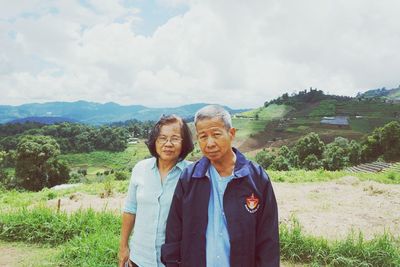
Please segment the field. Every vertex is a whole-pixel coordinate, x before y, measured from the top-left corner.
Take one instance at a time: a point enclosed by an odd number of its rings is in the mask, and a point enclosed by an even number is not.
[[[320,266],[326,265],[349,266],[361,265],[370,266],[397,266],[400,262],[400,223],[397,211],[400,210],[400,174],[389,171],[377,174],[318,171],[310,171],[268,172],[272,180],[279,208],[281,231],[282,266],[290,266],[294,264]],[[73,188],[61,190],[45,189],[37,193],[12,191],[2,191],[0,199],[0,266],[67,266],[115,266],[119,235],[120,215],[129,181],[111,181],[111,183],[104,182],[79,185]],[[112,194],[104,198],[104,190],[111,190]],[[59,199],[61,204],[60,211],[56,210]]]

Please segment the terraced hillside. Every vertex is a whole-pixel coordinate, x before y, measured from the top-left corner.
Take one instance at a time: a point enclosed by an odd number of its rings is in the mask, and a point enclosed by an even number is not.
[[[318,133],[323,141],[327,143],[333,141],[335,137],[340,136],[353,140],[360,140],[364,135],[372,132],[376,127],[380,127],[389,122],[395,120],[400,120],[400,103],[389,102],[381,99],[362,99],[334,96],[320,95],[320,99],[309,101],[311,102],[294,99],[289,97],[285,100],[278,99],[273,101],[265,107],[258,108],[247,112],[236,115],[237,120],[233,122],[240,122],[239,125],[246,125],[246,135],[247,139],[239,143],[239,148],[246,152],[257,151],[262,148],[267,147],[279,147],[283,145],[291,145],[302,136],[310,132],[314,132]],[[349,125],[329,125],[320,123],[323,118],[333,119],[337,116],[341,116],[347,119]]]
[[[350,172],[359,172],[374,173],[384,171],[391,171],[395,172],[400,173],[400,163],[390,163],[382,162],[376,161],[378,162],[369,163],[365,163],[347,168],[346,170]]]

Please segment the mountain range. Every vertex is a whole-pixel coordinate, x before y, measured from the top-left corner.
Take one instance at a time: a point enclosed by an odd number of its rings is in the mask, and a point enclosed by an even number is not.
[[[77,122],[97,125],[136,119],[141,121],[152,120],[158,120],[162,114],[176,114],[184,118],[192,118],[197,110],[208,104],[205,103],[198,103],[169,108],[152,108],[141,105],[130,105],[126,106],[111,102],[103,104],[94,102],[82,101],[72,102],[62,102],[30,103],[17,106],[5,105],[0,105],[0,123],[32,121],[49,124],[66,121],[67,122]],[[399,102],[400,100],[400,85],[398,88],[386,89],[385,87],[358,93],[356,98],[377,98]],[[250,109],[234,109],[224,106],[231,114],[242,113]]]
[[[51,123],[63,121],[87,123],[96,125],[128,120],[135,119],[142,121],[151,120],[158,120],[162,114],[175,114],[185,118],[192,118],[197,110],[207,105],[206,103],[198,103],[170,108],[151,108],[140,105],[133,105],[125,106],[111,102],[103,104],[99,103],[84,101],[77,101],[75,102],[58,102],[36,103],[25,104],[18,106],[0,105],[0,123],[32,121],[46,123]],[[242,112],[248,109],[232,109],[225,106],[226,109],[233,114]]]

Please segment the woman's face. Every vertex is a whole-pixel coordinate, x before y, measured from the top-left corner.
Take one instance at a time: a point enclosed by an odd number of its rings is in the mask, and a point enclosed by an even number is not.
[[[156,151],[160,159],[164,161],[177,161],[181,152],[182,148],[181,126],[179,122],[175,122],[170,124],[164,125],[161,127],[160,132],[156,141]]]

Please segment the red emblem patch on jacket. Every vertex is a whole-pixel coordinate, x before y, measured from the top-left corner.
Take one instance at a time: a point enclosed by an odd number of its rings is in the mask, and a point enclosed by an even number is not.
[[[253,192],[251,196],[246,198],[246,202],[245,206],[248,212],[253,213],[257,211],[259,206],[259,199],[255,197]]]

